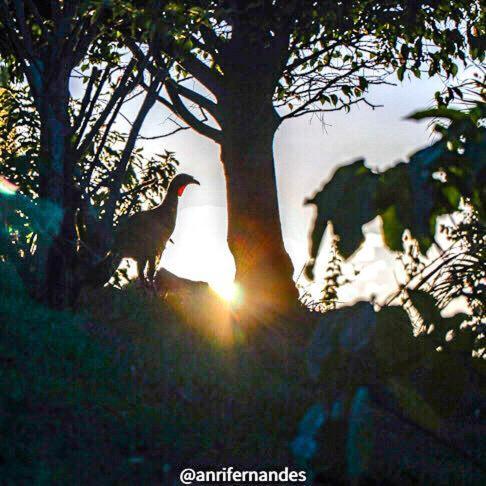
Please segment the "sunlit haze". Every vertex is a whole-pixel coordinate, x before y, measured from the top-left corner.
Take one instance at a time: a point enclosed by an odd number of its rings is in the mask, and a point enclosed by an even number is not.
[[[307,240],[313,209],[302,204],[304,199],[312,195],[330,176],[336,167],[359,157],[364,157],[370,167],[381,169],[401,160],[431,141],[431,133],[426,124],[404,119],[409,113],[432,105],[434,92],[444,87],[439,79],[397,82],[397,86],[376,86],[371,92],[371,100],[384,106],[373,111],[366,106],[354,107],[349,114],[337,112],[326,115],[323,124],[316,116],[287,121],[278,130],[274,146],[283,231],[286,248],[293,260],[296,278],[307,260]],[[221,294],[231,300],[233,294],[234,262],[226,243],[227,218],[226,213],[226,193],[222,167],[219,158],[219,148],[215,143],[191,130],[186,130],[164,139],[143,142],[148,153],[160,153],[166,150],[174,151],[180,163],[180,170],[196,177],[202,185],[189,187],[181,199],[176,229],[172,239],[163,256],[162,263],[167,269],[183,277],[207,281]],[[383,248],[377,220],[368,226],[366,242],[352,260],[361,272],[352,285],[342,288],[340,296],[342,301],[353,300],[361,296],[384,295],[396,286],[398,266],[392,254]],[[170,131],[173,127],[167,119],[169,114],[159,105],[149,114],[142,133],[148,136]],[[325,244],[316,267],[317,281],[326,261]]]

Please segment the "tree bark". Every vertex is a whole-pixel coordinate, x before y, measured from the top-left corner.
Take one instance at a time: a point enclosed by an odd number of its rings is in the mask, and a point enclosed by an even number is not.
[[[219,100],[223,113],[221,155],[226,177],[228,209],[228,243],[236,264],[236,280],[242,286],[244,303],[250,313],[253,307],[269,309],[273,313],[279,314],[284,313],[297,303],[298,294],[292,278],[293,268],[289,257],[285,249],[281,231],[273,150],[273,143],[275,132],[279,124],[279,119],[270,100],[266,103],[260,99],[253,99],[231,96],[226,100]]]
[[[71,143],[71,128],[68,110],[69,104],[69,75],[59,68],[55,77],[49,69],[42,78],[37,100],[41,123],[41,154],[39,170],[40,180],[39,194],[41,205],[41,219],[48,222],[38,239],[35,295],[53,307],[63,308],[73,304],[77,288],[75,266],[77,260],[75,218],[77,205],[74,178],[74,164]],[[46,75],[50,72],[51,76]]]

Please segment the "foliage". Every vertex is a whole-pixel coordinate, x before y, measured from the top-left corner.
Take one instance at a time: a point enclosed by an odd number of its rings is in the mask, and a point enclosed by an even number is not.
[[[325,423],[327,419],[327,414],[322,404],[315,404],[308,409],[300,421],[298,427],[298,433],[296,438],[292,441],[291,446],[292,452],[300,467],[305,467],[313,457],[317,450],[317,445],[315,437],[319,430]]]
[[[486,276],[486,232],[485,225],[474,211],[464,212],[462,221],[447,231],[448,238],[452,243],[451,250],[443,257],[448,261],[441,268],[436,277],[429,285],[433,294],[439,301],[442,308],[450,303],[453,299],[461,297],[465,298],[471,313],[471,324],[480,326],[486,317],[485,290],[484,283]],[[478,329],[478,336],[482,330]]]
[[[484,215],[485,196],[484,189],[484,85],[475,80],[472,99],[462,98],[462,109],[446,107],[442,102],[438,108],[414,114],[413,119],[433,117],[447,121],[435,126],[441,138],[437,143],[412,155],[408,164],[402,163],[380,174],[372,172],[359,161],[337,169],[332,178],[310,202],[318,207],[312,235],[311,260],[307,272],[311,278],[316,255],[329,220],[340,237],[337,248],[347,257],[359,248],[363,240],[360,226],[377,216],[381,217],[384,243],[393,250],[405,250],[401,257],[409,282],[388,300],[388,305],[400,296],[399,306],[386,305],[377,312],[364,302],[326,312],[321,319],[309,346],[307,357],[310,375],[325,386],[328,409],[344,399],[344,413],[351,423],[347,432],[348,475],[361,476],[366,474],[367,451],[374,417],[380,417],[384,399],[384,410],[391,406],[400,417],[439,442],[443,429],[457,427],[466,416],[474,421],[473,415],[483,401],[479,384],[485,375],[484,319],[485,240]],[[363,384],[378,383],[379,391],[372,404],[378,413],[357,414],[367,438],[353,442],[353,404]],[[451,225],[442,224],[439,229],[448,240],[444,250],[436,243],[439,253],[435,259],[427,259],[423,254],[435,240],[436,217],[450,214]],[[458,296],[465,299],[469,311],[445,318],[440,311]],[[352,193],[360,183],[364,186],[360,191],[361,207]],[[465,456],[474,463],[473,445]],[[341,244],[347,239],[352,245]]]
[[[324,285],[320,297],[320,304],[316,310],[323,312],[336,308],[338,303],[338,292],[339,288],[342,284],[346,283],[346,279],[342,276],[342,258],[337,250],[337,242],[334,241],[324,278]]]
[[[430,294],[420,291],[411,291],[407,307],[387,306],[377,312],[365,301],[325,313],[319,321],[306,355],[310,375],[314,382],[322,387],[323,415],[326,419],[322,433],[317,437],[300,435],[292,445],[294,454],[298,457],[311,454],[320,460],[312,463],[313,471],[325,471],[336,466],[338,445],[337,441],[343,440],[346,445],[343,455],[348,476],[368,477],[368,467],[380,460],[373,451],[373,445],[377,446],[390,431],[390,416],[383,431],[382,417],[391,413],[392,418],[412,425],[412,438],[407,434],[403,447],[404,451],[423,434],[442,445],[442,433],[450,428],[461,427],[465,416],[479,426],[479,418],[473,418],[474,412],[482,402],[482,392],[478,387],[478,381],[485,375],[485,360],[471,360],[471,349],[474,336],[471,330],[459,326],[467,315],[459,314],[449,318],[442,317],[436,302]],[[447,442],[448,450],[459,449],[454,465],[448,465],[449,474],[466,457],[474,463],[474,451],[465,443]],[[394,422],[392,434],[403,434],[402,426]],[[421,327],[413,334],[411,322],[421,319]],[[344,429],[338,437],[336,427],[339,422]],[[333,419],[335,406],[339,408],[339,418]],[[404,466],[400,461],[399,472],[403,473]],[[416,462],[416,450],[411,455]],[[461,449],[469,451],[463,456]],[[373,423],[375,418],[381,425]]]
[[[284,2],[255,1],[250,3],[237,1],[184,1],[180,0],[163,9],[153,30],[161,29],[162,36],[153,43],[167,55],[176,57],[177,62],[174,68],[171,101],[182,95],[221,122],[216,104],[192,91],[184,82],[188,74],[194,76],[216,95],[227,82],[223,77],[230,76],[234,69],[242,69],[250,53],[274,54],[274,61],[265,67],[251,59],[255,70],[261,77],[267,71],[272,73],[271,88],[276,108],[288,108],[283,119],[311,112],[321,112],[346,109],[364,99],[369,86],[385,82],[387,72],[396,71],[400,80],[409,72],[419,78],[424,71],[431,75],[442,73],[453,77],[458,73],[457,59],[465,61],[469,55],[480,61],[484,58],[482,13],[478,2],[460,2],[448,3],[396,1],[386,6],[365,0],[344,3],[335,8],[333,2],[296,1]],[[218,135],[207,125],[203,126],[204,118],[198,122],[184,110],[176,109],[177,114],[194,128],[211,137]],[[173,40],[167,38],[167,19],[185,26]],[[241,55],[238,64],[230,60]]]
[[[313,296],[311,292],[303,286],[299,286],[302,291],[300,301],[310,310],[323,313],[337,308],[339,304],[339,298],[338,293],[341,286],[351,282],[343,274],[343,258],[340,254],[337,248],[338,238],[334,237],[331,243],[331,247],[328,260],[323,277],[323,284],[318,297]],[[306,265],[303,270],[307,270],[310,266]]]
[[[402,236],[405,229],[410,229],[421,245],[422,250],[426,250],[434,240],[436,215],[433,210],[433,189],[430,185],[432,176],[424,183],[421,179],[413,180],[421,165],[421,161],[434,157],[442,150],[435,145],[412,156],[408,164],[402,163],[380,174],[373,173],[361,160],[337,169],[329,182],[308,203],[317,205],[317,214],[311,237],[312,242],[311,257],[315,260],[328,221],[332,220],[334,230],[340,237],[338,247],[343,256],[348,257],[355,253],[365,239],[360,228],[377,216],[381,216],[384,241],[391,250],[398,251],[402,249]],[[308,275],[312,275],[312,260]]]
[[[366,168],[362,159],[351,164],[337,169],[332,178],[323,191],[319,192],[314,198],[306,200],[306,204],[313,204],[319,207],[311,239],[311,258],[315,259],[325,230],[328,222],[332,221],[334,233],[340,236],[337,247],[340,253],[347,258],[358,248],[364,239],[361,230],[361,226],[374,218],[373,194],[375,194],[378,181],[378,177]]]
[[[142,125],[162,86],[164,73],[151,76],[145,71],[152,54],[147,54],[136,60],[129,57],[121,42],[122,33],[131,28],[133,4],[124,0],[105,2],[75,0],[71,2],[0,2],[0,47],[2,82],[9,95],[1,101],[8,102],[6,115],[9,119],[5,129],[9,138],[14,128],[22,137],[15,156],[6,156],[7,172],[22,172],[21,191],[34,191],[40,202],[54,205],[61,216],[61,222],[55,234],[35,233],[35,245],[30,246],[32,291],[38,298],[58,307],[70,306],[75,300],[80,289],[89,278],[90,269],[110,250],[114,226],[120,214],[140,210],[145,201],[157,202],[173,172],[174,156],[168,153],[145,161],[139,146]],[[120,133],[120,122],[125,116],[122,110],[131,101],[136,108],[127,133]],[[80,97],[71,95],[77,88],[82,88]],[[141,87],[142,83],[148,89],[146,94]]]
[[[381,215],[384,240],[388,247],[397,251],[405,245],[406,252],[403,258],[409,279],[406,288],[427,289],[430,294],[417,290],[405,292],[406,308],[411,303],[412,309],[411,316],[417,332],[427,331],[436,337],[431,348],[453,349],[480,357],[484,355],[483,332],[482,323],[486,315],[484,307],[485,239],[484,223],[480,216],[484,211],[484,186],[482,182],[484,167],[484,128],[480,124],[484,104],[479,103],[466,113],[442,108],[415,115],[416,119],[434,113],[453,121],[448,128],[439,128],[444,138],[433,145],[414,154],[408,164],[400,164],[380,174],[374,174],[360,161],[338,169],[330,182],[310,201],[318,206],[316,221],[312,235],[312,255],[314,259],[329,219],[339,221],[340,240],[353,242],[353,252],[362,243],[361,225],[377,215]],[[450,227],[443,227],[442,232],[448,237],[449,247],[436,259],[428,262],[420,256],[419,249],[425,251],[434,240],[436,216],[461,209],[462,201],[467,201],[468,206],[460,213],[460,222]],[[377,331],[381,341],[390,343],[384,350],[399,342],[403,349],[403,356],[396,344],[393,354],[396,363],[387,363],[389,370],[395,370],[425,354],[415,343],[393,332],[394,324],[390,324],[385,334],[379,334],[384,330],[379,326]],[[443,318],[438,311],[459,296],[465,298],[469,309],[469,315],[459,314],[453,318]],[[357,186],[357,177],[362,177],[360,199],[364,207],[356,211],[358,205],[354,195],[348,196],[351,187]],[[312,276],[313,263],[312,259],[307,270]],[[351,253],[346,245],[342,251],[346,256]],[[385,308],[380,314],[397,312]],[[413,238],[408,237],[404,230],[410,230]],[[390,320],[397,323],[401,320],[396,316]],[[379,360],[382,352],[377,350]]]
[[[12,86],[4,85],[0,90],[0,149],[1,171],[2,175],[13,184],[22,189],[22,193],[27,197],[34,198],[38,196],[39,152],[39,118],[36,114],[32,100],[24,88],[16,89]]]
[[[31,265],[35,254],[35,244],[38,237],[54,236],[58,232],[62,217],[53,217],[61,210],[48,202],[39,198],[40,159],[40,121],[31,96],[25,86],[19,85],[1,89],[0,97],[0,170],[5,179],[17,187],[17,195],[2,195],[3,216],[8,223],[9,240],[15,245],[15,255],[22,260],[16,263],[25,267]],[[87,225],[101,224],[110,198],[109,184],[119,166],[129,134],[108,128],[95,134],[91,149],[76,163],[74,181],[81,193],[79,197],[85,202],[79,205],[78,229],[79,244],[90,245]],[[173,153],[169,152],[147,158],[141,146],[134,149],[128,160],[114,217],[115,224],[122,218],[159,204],[178,163]],[[100,115],[103,105],[99,100],[93,108],[85,129],[89,131]],[[80,101],[73,99],[71,103],[71,111],[74,121],[83,108]],[[88,251],[96,251],[96,246]]]
[[[441,107],[412,115],[416,119],[433,116],[443,117],[451,121],[450,127],[437,126],[436,130],[442,133],[442,139],[432,145],[413,154],[408,163],[401,163],[380,174],[373,173],[361,160],[338,169],[331,179],[315,197],[308,202],[317,205],[317,215],[312,234],[311,261],[308,272],[311,276],[313,264],[328,221],[332,220],[334,228],[340,237],[339,249],[346,258],[355,252],[363,241],[361,226],[379,215],[382,220],[382,230],[385,243],[392,251],[401,251],[403,246],[403,233],[407,228],[418,242],[421,251],[425,253],[435,240],[436,220],[439,215],[451,213],[459,209],[462,198],[474,206],[480,215],[484,214],[485,198],[484,180],[485,128],[480,124],[484,117],[484,102],[478,102],[476,106],[466,112]]]
[[[328,382],[334,382],[332,367],[339,373],[343,368],[342,363],[346,363],[350,356],[368,348],[376,326],[376,315],[371,304],[367,302],[359,302],[353,306],[340,308],[326,313],[319,319],[319,325],[315,331],[309,343],[306,357],[309,375],[315,380],[327,373]],[[353,381],[361,378],[360,373],[356,373],[340,383],[343,388],[348,386],[349,378]]]
[[[410,313],[400,306],[386,307],[375,313],[369,304],[362,302],[324,314],[312,339],[307,354],[307,361],[310,374],[315,380],[324,379],[327,384],[337,384],[340,394],[351,392],[360,384],[373,382],[388,383],[396,382],[398,397],[406,401],[406,393],[401,387],[414,387],[410,381],[417,371],[442,375],[421,392],[429,407],[434,409],[438,415],[447,416],[458,406],[466,383],[467,366],[461,356],[470,356],[476,335],[469,326],[460,326],[467,316],[461,313],[449,318],[442,317],[436,302],[430,294],[422,291],[410,291],[410,304],[416,313],[413,319],[421,318],[421,328],[413,335]],[[436,394],[445,387],[458,401],[451,400],[443,404]],[[484,374],[484,360],[474,360],[474,368]]]

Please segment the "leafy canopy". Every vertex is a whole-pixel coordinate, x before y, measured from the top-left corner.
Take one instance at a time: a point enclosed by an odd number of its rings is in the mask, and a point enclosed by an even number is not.
[[[150,24],[149,34],[141,27],[136,34],[136,41],[141,44],[148,43],[152,50],[161,54],[159,62],[166,66],[174,60],[167,96],[159,99],[193,128],[219,142],[222,133],[206,122],[210,115],[223,127],[225,120],[219,105],[224,100],[252,90],[265,100],[272,99],[282,119],[304,115],[308,113],[340,110],[362,101],[371,104],[364,96],[371,85],[388,82],[388,74],[395,71],[401,80],[408,72],[419,78],[424,72],[430,75],[439,73],[449,77],[458,74],[457,61],[465,61],[470,56],[479,60],[484,59],[484,51],[479,48],[485,36],[478,2],[461,1],[449,2],[440,0],[375,2],[371,0],[350,1],[280,0],[256,0],[251,2],[236,0],[215,1],[179,0],[162,5],[157,2],[147,2],[139,15]],[[218,100],[194,90],[191,84],[193,78],[206,87]],[[139,52],[135,42],[128,42],[133,52]],[[173,27],[178,26],[176,36]],[[197,109],[191,109],[190,101]]]

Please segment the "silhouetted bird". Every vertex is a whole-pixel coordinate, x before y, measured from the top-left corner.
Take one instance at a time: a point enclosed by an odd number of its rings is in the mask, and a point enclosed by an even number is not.
[[[179,199],[182,195],[187,185],[192,184],[200,185],[198,181],[188,174],[178,174],[171,182],[163,202],[156,208],[138,213],[123,221],[116,230],[113,251],[120,258],[131,258],[135,260],[139,276],[144,284],[152,282],[161,256],[175,228]],[[143,274],[147,265],[147,275]]]
[[[109,254],[94,266],[86,279],[85,284],[95,287],[105,284],[115,272],[123,258],[131,258],[135,260],[139,277],[144,285],[152,284],[155,272],[163,252],[175,228],[179,200],[188,184],[199,184],[199,182],[191,176],[186,174],[179,174],[171,182],[163,202],[154,209],[134,214],[121,222],[115,231],[114,243]],[[144,274],[147,266],[147,275]]]

